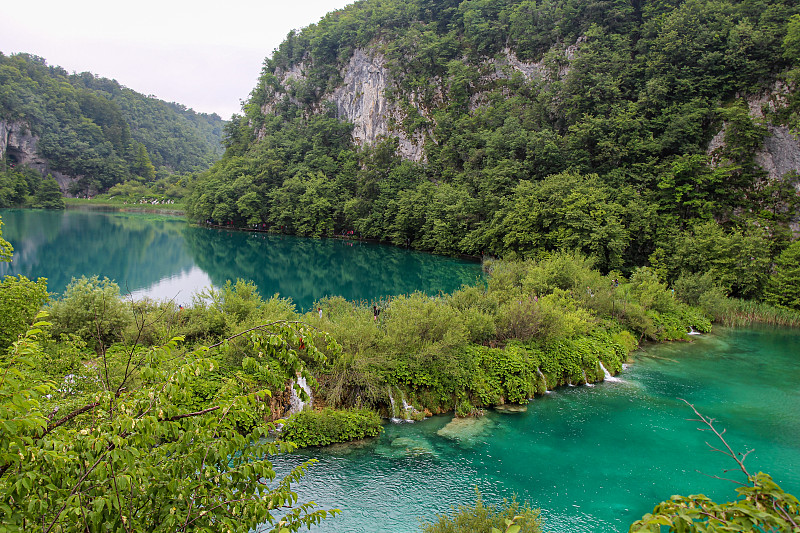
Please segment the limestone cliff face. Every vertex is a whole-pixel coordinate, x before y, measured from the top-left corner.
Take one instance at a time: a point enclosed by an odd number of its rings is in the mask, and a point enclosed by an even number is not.
[[[399,140],[399,152],[403,157],[419,162],[423,155],[423,142],[421,135],[415,138],[408,138],[404,131],[391,132],[389,126],[390,118],[400,119],[400,110],[387,100],[386,91],[389,86],[389,73],[383,56],[376,52],[369,54],[360,49],[356,49],[349,62],[341,71],[342,82],[327,99],[335,104],[340,118],[354,124],[353,137],[355,142],[360,145],[372,145],[381,139],[396,135]]]
[[[51,175],[57,180],[62,191],[66,191],[74,179],[59,172],[50,169],[47,161],[38,155],[37,148],[39,138],[32,133],[26,124],[20,122],[0,120],[0,159],[7,156],[14,165],[25,165],[38,171],[44,176]]]
[[[354,124],[353,141],[360,146],[370,146],[385,138],[396,137],[399,142],[398,152],[402,157],[415,161],[424,161],[424,142],[435,142],[431,131],[417,131],[411,135],[399,128],[393,128],[391,124],[401,124],[404,117],[401,109],[386,96],[394,81],[387,67],[385,58],[377,47],[366,49],[355,49],[348,62],[338,71],[341,81],[334,90],[322,96],[317,104],[306,110],[312,113],[321,112],[327,102],[333,103],[341,120]],[[487,62],[483,67],[486,74],[481,82],[489,84],[498,79],[508,79],[516,72],[520,72],[527,80],[562,80],[569,74],[569,62],[574,57],[585,38],[581,38],[563,50],[564,60],[560,65],[552,66],[543,61],[532,63],[520,61],[511,49],[505,49],[502,55]],[[261,107],[262,114],[274,114],[278,102],[285,98],[297,105],[302,105],[291,96],[291,86],[307,79],[305,72],[309,66],[308,59],[285,70],[278,68],[273,73],[278,82],[276,88],[267,88],[269,97]],[[416,94],[411,94],[408,99],[418,113],[429,120],[433,120],[431,111],[420,104]],[[471,98],[470,106],[471,112],[486,104],[483,92],[477,91]],[[431,79],[431,85],[438,88],[439,99],[441,104],[443,91],[441,79]],[[257,138],[263,138],[264,132],[260,131]]]

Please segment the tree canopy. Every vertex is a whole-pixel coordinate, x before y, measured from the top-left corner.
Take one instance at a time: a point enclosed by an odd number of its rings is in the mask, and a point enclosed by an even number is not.
[[[798,128],[797,99],[792,79],[798,7],[783,0],[697,0],[672,2],[471,0],[447,2],[366,0],[327,15],[319,22],[289,36],[265,63],[261,78],[239,116],[226,129],[226,155],[200,178],[187,203],[190,219],[243,226],[254,223],[299,235],[330,235],[352,230],[360,236],[447,254],[496,254],[539,257],[565,247],[593,255],[604,270],[661,265],[664,253],[688,242],[702,223],[713,223],[727,240],[743,234],[755,239],[753,261],[769,264],[789,242],[788,223],[798,216],[797,173],[769,180],[754,158],[772,127]],[[389,135],[369,146],[355,141],[331,99],[356,48],[382,61],[388,78]],[[714,275],[733,296],[761,296],[764,281],[747,279],[734,249],[719,249]],[[683,256],[660,270],[670,282],[685,274],[700,274],[699,266]],[[425,147],[419,162],[402,158],[398,133]],[[765,95],[778,103],[754,114],[749,103]]]

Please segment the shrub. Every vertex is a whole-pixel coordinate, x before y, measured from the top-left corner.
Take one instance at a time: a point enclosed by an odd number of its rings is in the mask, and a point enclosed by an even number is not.
[[[314,446],[320,446],[378,436],[383,430],[379,415],[373,411],[366,409],[353,409],[337,410],[326,408],[321,411],[304,410],[291,416],[287,421],[282,432],[281,439],[295,444],[299,447]]]
[[[63,298],[51,304],[50,313],[53,326],[53,335],[57,337],[62,334],[76,334],[95,350],[101,350],[120,340],[126,327],[131,324],[133,318],[129,308],[121,298],[119,286],[107,278],[99,279],[96,275],[89,278],[84,276],[79,279],[73,279],[66,289]]]
[[[517,531],[521,533],[541,533],[541,521],[538,510],[531,509],[527,504],[520,506],[513,497],[511,501],[504,499],[501,505],[484,505],[480,493],[478,493],[475,504],[461,506],[453,510],[452,517],[444,514],[437,516],[436,522],[427,522],[423,524],[423,533],[452,533],[506,531],[511,522],[520,527]]]

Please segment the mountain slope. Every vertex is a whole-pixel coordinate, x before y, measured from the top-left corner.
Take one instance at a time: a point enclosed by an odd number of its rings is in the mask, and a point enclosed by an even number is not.
[[[800,165],[800,145],[791,132],[798,128],[797,55],[790,47],[798,8],[794,3],[771,0],[723,1],[501,1],[362,0],[287,38],[266,64],[242,116],[227,128],[226,155],[200,181],[189,204],[193,218],[242,225],[259,223],[302,235],[323,235],[353,230],[362,236],[444,253],[489,253],[537,256],[564,247],[592,255],[603,270],[653,265],[671,280],[717,268],[716,280],[738,295],[758,295],[763,288],[764,276],[745,280],[732,270],[755,256],[766,265],[788,243],[789,229],[797,214],[795,186]],[[735,250],[712,249],[676,257],[710,223]]]
[[[0,154],[9,165],[28,164],[45,175],[51,173],[57,177],[63,189],[85,193],[105,190],[117,183],[135,178],[146,181],[175,172],[205,170],[222,154],[221,140],[224,123],[217,115],[198,114],[181,106],[145,96],[119,85],[116,81],[97,77],[90,73],[70,74],[59,67],[48,66],[44,59],[24,54],[5,56],[0,53]]]

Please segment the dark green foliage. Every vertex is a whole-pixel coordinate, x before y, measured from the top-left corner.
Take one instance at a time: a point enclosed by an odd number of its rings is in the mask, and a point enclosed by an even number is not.
[[[380,417],[373,411],[366,409],[355,409],[337,410],[326,408],[320,411],[305,410],[292,415],[286,422],[281,433],[281,439],[293,443],[299,447],[320,446],[378,436],[383,430]]]
[[[65,205],[63,197],[59,186],[55,179],[50,176],[41,182],[38,189],[35,194],[33,200],[32,207],[36,208],[55,209],[64,209]]]
[[[773,88],[779,77],[797,78],[787,70],[796,60],[798,6],[776,0],[660,2],[477,0],[446,2],[414,1],[364,1],[327,15],[317,24],[291,34],[266,63],[261,79],[245,105],[245,114],[228,125],[224,160],[200,176],[187,204],[190,219],[243,226],[260,223],[279,231],[319,237],[354,230],[357,235],[446,254],[499,255],[511,258],[539,258],[558,250],[575,250],[595,258],[598,269],[629,274],[638,266],[653,266],[669,283],[684,275],[710,271],[716,284],[734,296],[760,297],[768,265],[787,243],[788,225],[799,207],[792,176],[769,182],[754,160],[772,122],[796,126],[800,100],[793,89],[760,120],[751,114],[744,98]],[[340,122],[330,96],[356,49],[383,59],[388,73],[389,135],[369,147],[352,142],[350,125]],[[402,160],[397,133],[424,143],[424,157],[418,162]],[[700,229],[725,241],[709,250],[693,244]],[[511,66],[517,59],[530,62],[527,77]],[[725,142],[709,153],[710,140],[717,136]],[[287,71],[300,68],[304,76],[285,78]]]
[[[29,207],[51,209],[63,209],[65,205],[59,185],[51,175],[44,177],[37,171],[24,165],[15,167],[7,166],[4,170],[0,165],[0,207]]]
[[[800,310],[800,241],[794,243],[782,252],[775,264],[775,271],[768,282],[765,297],[766,302],[779,307]]]

